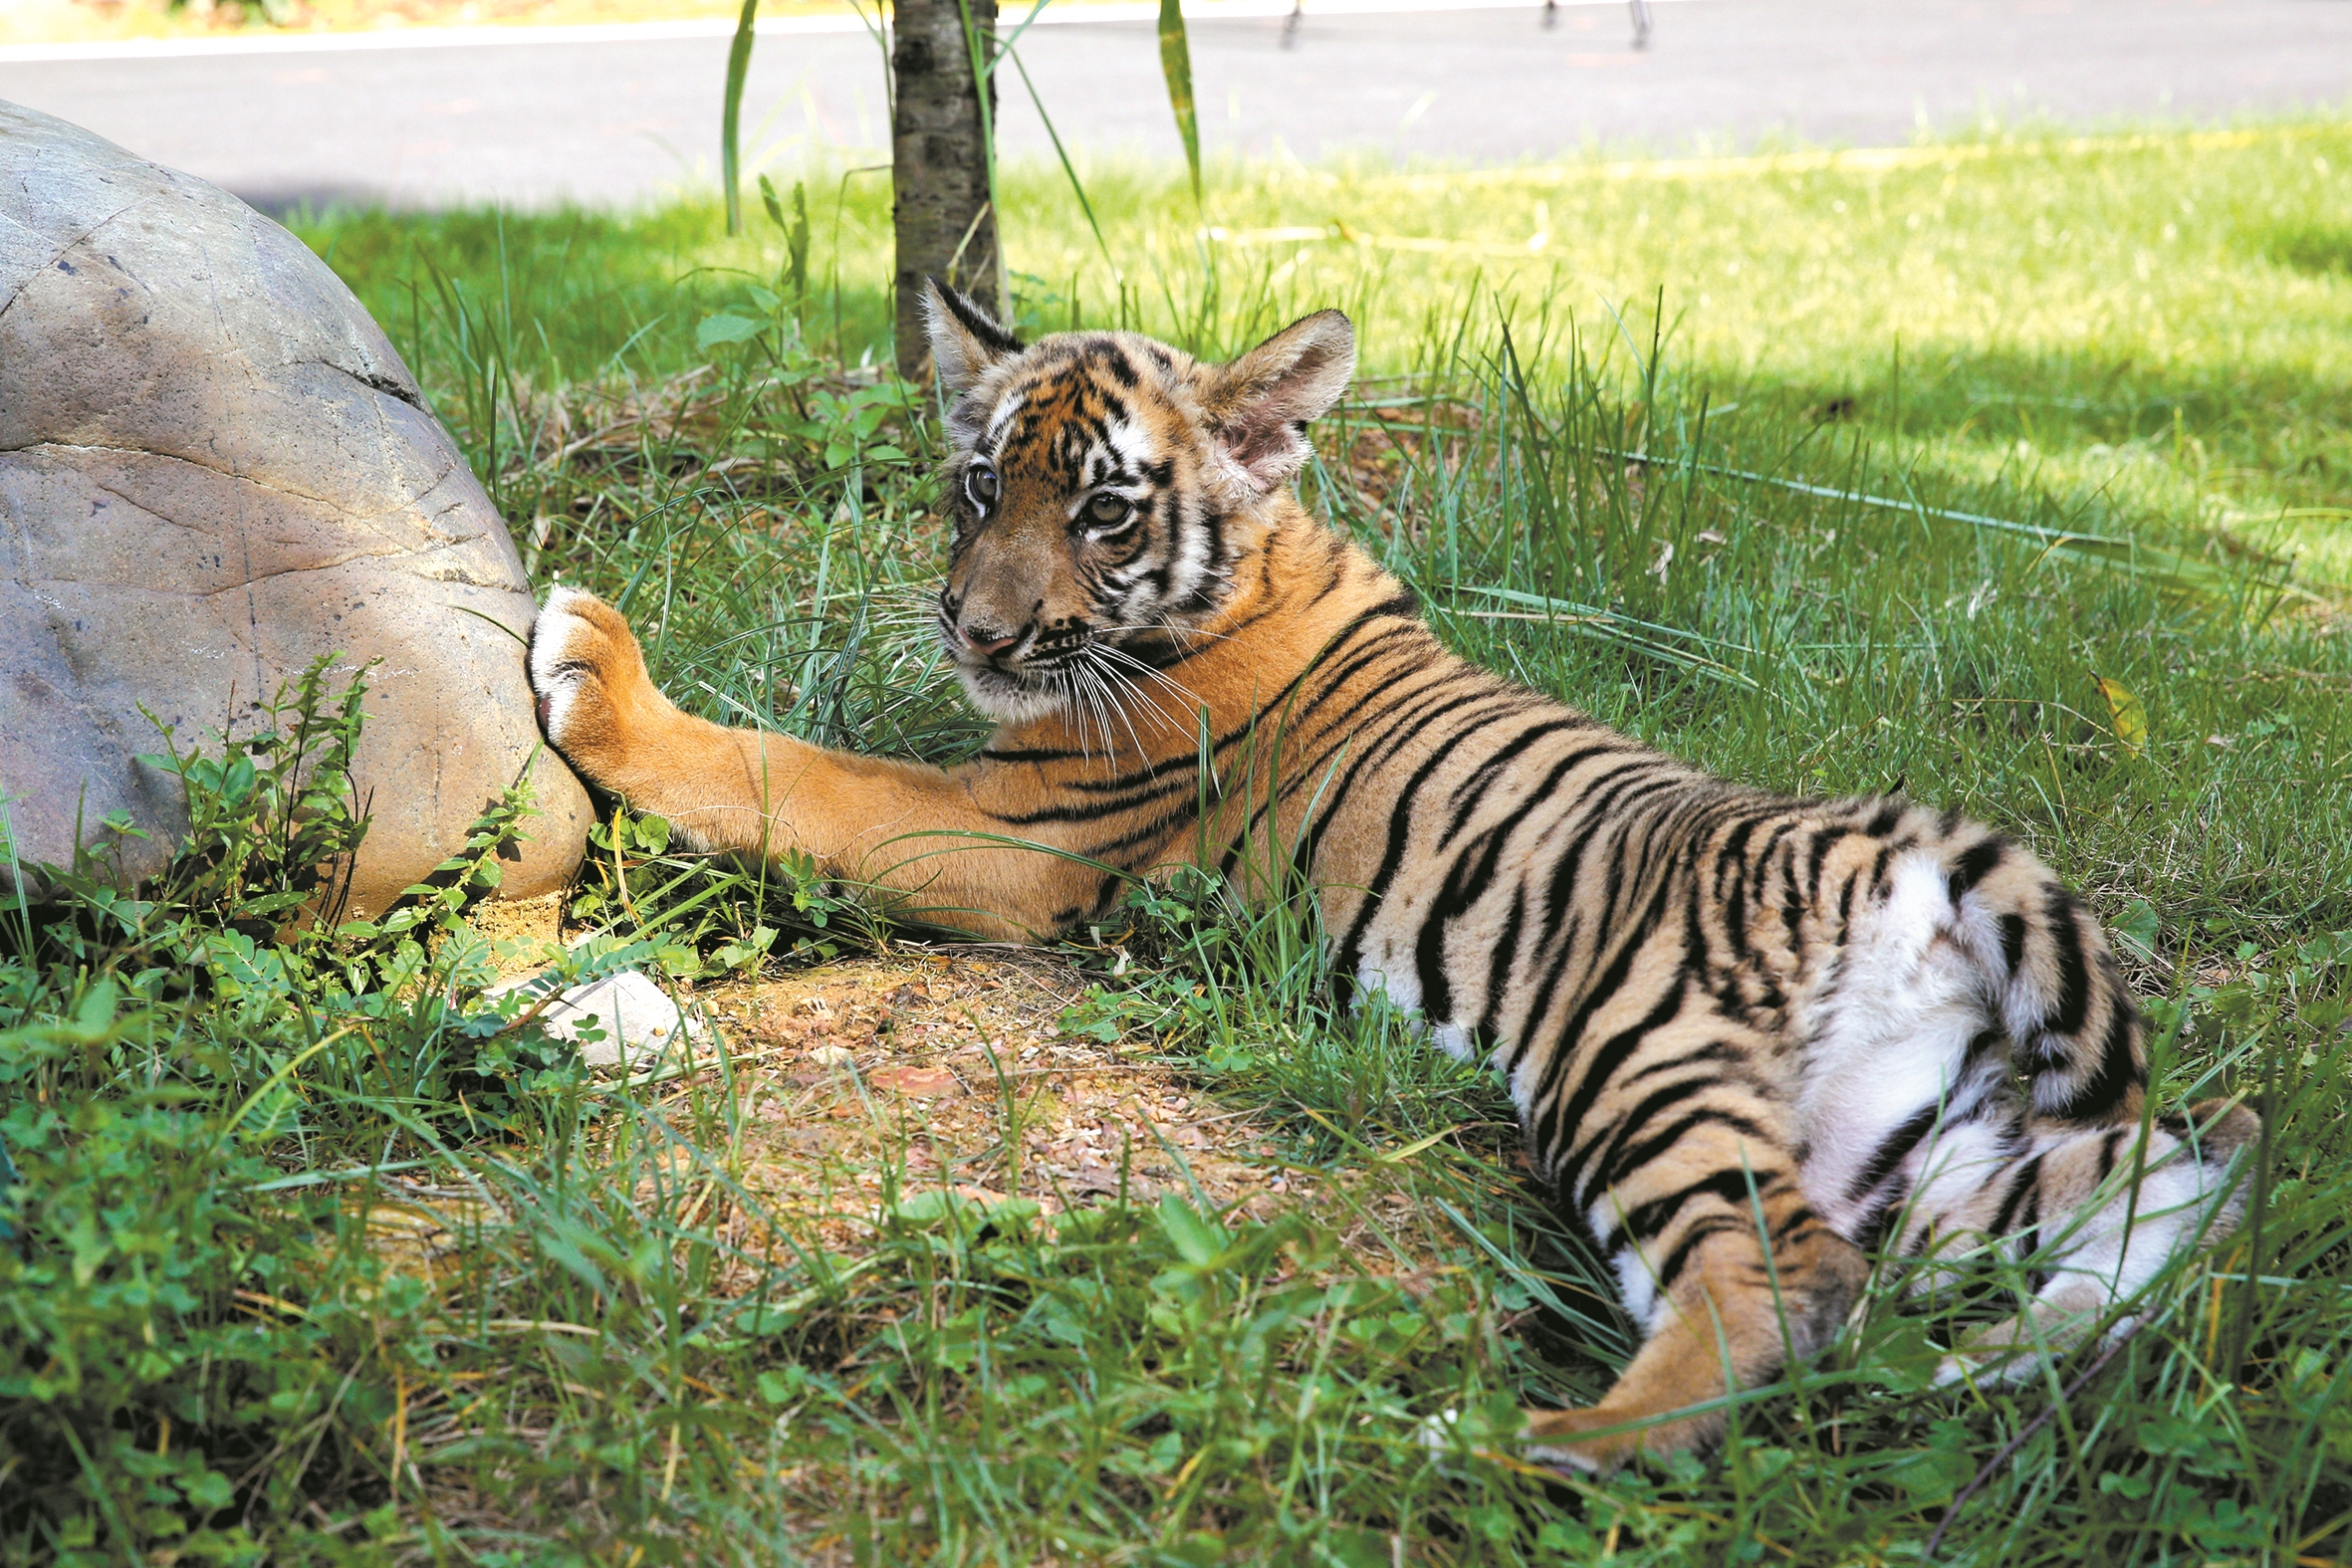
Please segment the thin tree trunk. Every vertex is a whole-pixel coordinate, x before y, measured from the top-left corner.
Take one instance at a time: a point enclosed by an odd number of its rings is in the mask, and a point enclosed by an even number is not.
[[[993,127],[995,99],[993,75],[989,85],[988,120],[984,122],[959,0],[895,0],[892,62],[894,79],[893,137],[896,361],[901,374],[913,380],[925,373],[929,360],[921,310],[923,280],[934,276],[955,284],[1000,318],[1005,314],[1002,261],[989,194],[990,151],[986,127]],[[964,0],[984,51],[993,48],[997,0]]]

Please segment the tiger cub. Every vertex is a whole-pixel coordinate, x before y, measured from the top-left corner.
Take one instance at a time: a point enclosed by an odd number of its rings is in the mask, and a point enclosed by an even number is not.
[[[942,475],[955,537],[936,629],[972,701],[1000,726],[977,758],[953,769],[837,752],[686,716],[654,688],[624,617],[590,595],[557,587],[536,624],[529,661],[546,735],[582,774],[707,849],[754,857],[799,850],[926,921],[993,938],[1042,939],[1110,909],[1126,877],[1190,859],[1257,897],[1311,883],[1342,980],[1418,1011],[1439,1046],[1500,1067],[1522,1119],[1534,1173],[1607,1254],[1646,1341],[1597,1407],[1528,1413],[1530,1453],[1592,1470],[1710,1443],[1723,1419],[1702,1407],[1829,1341],[1866,1276],[1865,1246],[1917,1258],[1971,1235],[2037,1269],[2030,1308],[1962,1342],[1946,1366],[1954,1377],[2076,1340],[2184,1248],[2216,1242],[2238,1218],[2229,1159],[2259,1131],[2250,1111],[2217,1104],[2143,1126],[2144,1028],[2096,921],[2027,851],[1963,817],[1889,799],[1791,800],[1718,780],[1451,655],[1417,614],[1413,594],[1295,498],[1306,429],[1350,384],[1353,329],[1335,310],[1306,317],[1229,364],[1204,363],[1139,335],[1073,332],[1024,345],[959,294],[931,290],[927,317],[952,449]]]

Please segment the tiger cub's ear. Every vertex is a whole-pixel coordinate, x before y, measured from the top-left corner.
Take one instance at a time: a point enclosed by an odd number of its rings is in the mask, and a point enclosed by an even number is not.
[[[927,335],[942,393],[951,400],[968,390],[992,366],[1023,351],[1021,342],[967,296],[934,278],[924,283],[924,312]]]
[[[1326,310],[1301,319],[1232,362],[1204,369],[1197,391],[1221,455],[1253,490],[1264,492],[1293,479],[1308,460],[1305,424],[1327,411],[1347,391],[1354,364],[1354,335],[1348,319],[1338,310]]]

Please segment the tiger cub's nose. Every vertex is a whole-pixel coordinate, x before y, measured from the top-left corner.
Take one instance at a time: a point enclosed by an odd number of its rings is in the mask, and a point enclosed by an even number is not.
[[[991,657],[1008,649],[1021,639],[1019,633],[1001,635],[992,629],[966,625],[958,628],[968,648],[973,652],[984,657]]]

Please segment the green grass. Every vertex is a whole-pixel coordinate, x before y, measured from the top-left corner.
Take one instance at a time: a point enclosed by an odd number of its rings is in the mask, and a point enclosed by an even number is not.
[[[1205,244],[1180,175],[1085,170],[1119,283],[1056,172],[1007,170],[1007,240],[1031,328],[1122,321],[1220,351],[1324,303],[1357,317],[1368,356],[1361,398],[1325,424],[1308,494],[1414,581],[1462,650],[1728,775],[1795,791],[1907,788],[2012,830],[2092,896],[2162,1023],[2160,1098],[2247,1091],[2270,1115],[2257,1225],[2139,1303],[2145,1328],[2079,1389],[2087,1357],[2007,1393],[1926,1385],[1953,1309],[1882,1286],[1836,1349],[1741,1406],[1721,1457],[1592,1483],[1420,1446],[1419,1422],[1445,1408],[1482,1433],[1521,1402],[1592,1400],[1630,1346],[1606,1283],[1518,1182],[1502,1101],[1385,1016],[1332,1011],[1309,931],[1179,889],[1142,895],[1131,935],[1069,954],[1095,989],[1069,1025],[1111,1028],[1265,1128],[1318,1197],[1262,1224],[1177,1199],[975,1225],[851,1186],[840,1214],[876,1224],[850,1239],[774,1211],[742,1182],[754,1064],[635,1088],[591,1082],[473,1002],[485,961],[450,897],[411,956],[382,930],[258,947],[217,877],[137,911],[10,911],[0,1132],[26,1169],[25,1250],[0,1259],[0,1553],[37,1561],[767,1562],[1921,1562],[2000,1563],[2337,1561],[2352,1527],[2346,996],[2352,977],[2352,123],[2321,121],[2076,143],[2050,137],[1670,169],[1579,165],[1471,176],[1261,165],[1211,171]],[[902,608],[937,569],[920,413],[858,363],[884,363],[886,199],[872,175],[813,177],[807,294],[794,298],[778,233],[727,243],[712,207],[626,217],[322,214],[298,226],[376,311],[476,459],[535,566],[614,596],[640,620],[656,677],[689,708],[862,747],[949,757],[978,737]],[[608,828],[574,903],[679,979],[719,989],[771,932],[781,967],[875,938],[813,889],[698,866],[633,821]],[[336,1174],[389,1159],[452,1237],[429,1271],[366,1228],[391,1186]],[[1009,1186],[1021,1101],[1006,1097],[1007,1135],[970,1170]]]

